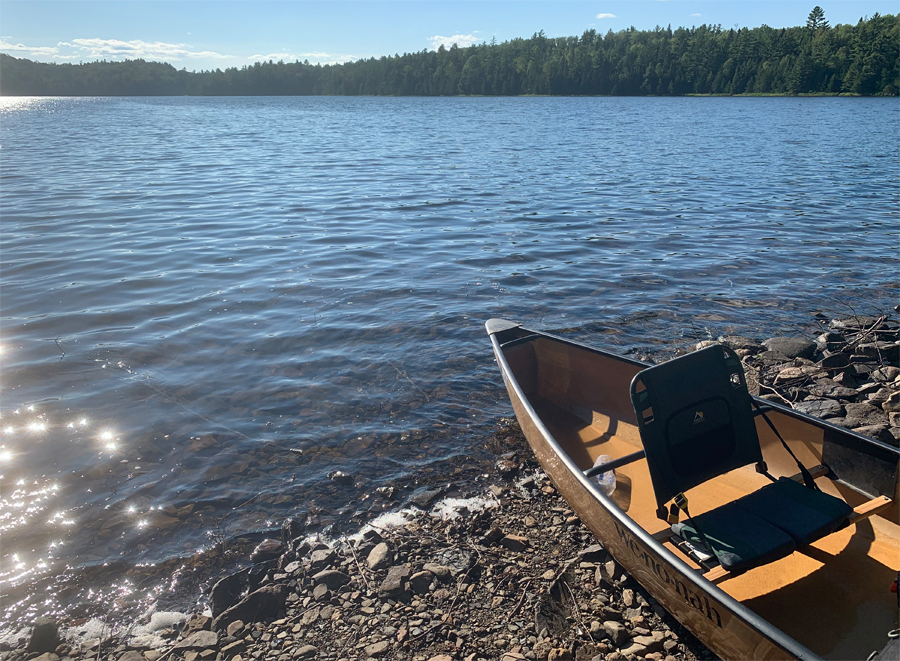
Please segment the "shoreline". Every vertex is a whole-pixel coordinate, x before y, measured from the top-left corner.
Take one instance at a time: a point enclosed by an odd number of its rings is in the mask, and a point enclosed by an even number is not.
[[[217,553],[208,553],[190,585],[207,614],[131,613],[114,602],[106,621],[35,623],[53,630],[53,646],[34,647],[34,637],[0,647],[0,661],[108,658],[117,661],[161,661],[163,657],[196,661],[245,661],[249,658],[379,658],[414,661],[461,659],[591,659],[595,658],[706,659],[713,656],[615,566],[540,471],[514,420],[502,419],[497,434],[484,442],[497,459],[493,472],[479,476],[488,483],[464,494],[450,482],[421,488],[409,499],[419,510],[403,521],[395,508],[387,516],[396,526],[383,525],[380,518],[363,525],[354,536],[341,535],[325,544],[320,533],[309,535],[300,523],[287,518],[280,539],[265,539],[249,555],[249,565],[213,584],[216,566],[248,554],[253,543],[246,535],[229,552],[224,539]],[[754,393],[894,445],[900,444],[900,326],[888,315],[832,319],[813,341],[797,337],[777,337],[762,342],[736,335],[717,339],[739,352]],[[508,612],[504,626],[493,621],[497,612]],[[58,625],[67,627],[65,642],[58,639]],[[448,505],[465,508],[453,519]],[[131,622],[116,628],[115,616]]]

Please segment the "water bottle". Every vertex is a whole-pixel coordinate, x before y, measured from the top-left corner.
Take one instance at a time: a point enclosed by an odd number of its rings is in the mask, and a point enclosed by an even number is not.
[[[590,479],[599,486],[600,490],[607,496],[611,496],[615,489],[616,485],[615,469],[591,477]],[[594,463],[594,467],[610,462],[613,459],[609,456],[604,454],[597,457]]]

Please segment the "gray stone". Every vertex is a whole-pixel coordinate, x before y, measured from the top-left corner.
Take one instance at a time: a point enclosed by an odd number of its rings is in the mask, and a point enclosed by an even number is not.
[[[847,426],[851,428],[874,425],[888,425],[888,420],[887,415],[884,410],[880,410],[868,402],[859,402],[845,405],[846,413]]]
[[[900,358],[900,345],[894,342],[880,341],[861,344],[856,347],[856,352],[862,355],[879,360],[896,361]]]
[[[529,539],[526,537],[518,535],[507,535],[499,541],[501,546],[513,552],[521,553],[529,546]]]
[[[144,655],[140,651],[134,650],[126,651],[125,653],[118,657],[118,661],[145,661]]]
[[[439,489],[423,489],[416,492],[410,499],[413,504],[423,509],[427,509],[443,492]]]
[[[329,548],[315,550],[310,555],[311,569],[319,569],[329,565],[333,562],[336,557],[336,554],[334,550]]]
[[[855,389],[847,387],[838,383],[832,379],[824,378],[820,378],[815,381],[815,383],[807,388],[810,393],[818,397],[825,397],[846,399],[855,397],[858,393]]]
[[[370,657],[378,657],[384,655],[390,648],[390,642],[386,641],[381,641],[367,646],[363,649],[365,654]]]
[[[30,660],[31,661],[59,661],[59,656],[54,652],[47,652],[40,655]]]
[[[744,350],[749,351],[755,354],[764,351],[765,347],[761,343],[745,337],[737,335],[730,335],[718,338],[720,343],[734,350]]]
[[[213,619],[238,602],[247,582],[247,572],[240,572],[225,577],[214,584],[211,591],[209,601]]]
[[[235,620],[228,625],[226,629],[226,634],[229,636],[236,636],[243,629],[245,625],[243,621],[239,620]]]
[[[873,425],[859,426],[854,428],[855,432],[886,442],[892,442],[894,439],[894,435],[892,434],[888,425],[875,424],[877,425]]]
[[[412,575],[409,580],[409,584],[412,591],[417,594],[423,594],[427,593],[431,584],[434,579],[434,575],[429,571],[421,571]]]
[[[603,623],[603,628],[616,648],[621,648],[629,642],[630,638],[625,626],[619,622],[608,620]]]
[[[844,410],[840,403],[832,400],[811,400],[797,403],[793,405],[794,409],[805,414],[825,419],[844,415]]]
[[[887,413],[896,413],[900,412],[900,391],[891,394],[886,401],[881,404],[882,409]]]
[[[334,590],[350,582],[350,577],[346,574],[337,570],[324,570],[314,575],[312,578],[315,584],[325,584],[329,589]]]
[[[318,650],[315,646],[307,644],[297,648],[294,650],[293,657],[297,659],[305,659],[314,658],[318,655]]]
[[[446,582],[452,579],[452,572],[451,568],[443,565],[432,563],[425,563],[422,570],[431,572],[437,579],[443,582]]]
[[[374,547],[367,556],[367,563],[370,569],[377,570],[389,566],[391,559],[391,555],[389,547],[385,542],[381,542]]]
[[[196,613],[187,619],[182,629],[182,633],[185,637],[196,631],[205,630],[211,630],[212,618],[202,614]]]
[[[775,337],[762,342],[770,351],[775,352],[790,358],[809,358],[816,352],[816,346],[814,343],[802,338],[784,337]]]
[[[289,589],[286,585],[281,584],[265,585],[253,592],[244,599],[225,611],[214,620],[213,627],[217,631],[226,628],[232,621],[241,620],[245,622],[259,622],[275,618],[284,606]]]
[[[302,569],[302,563],[298,561],[293,561],[289,563],[284,567],[284,572],[289,575],[296,573]]]
[[[26,649],[27,653],[38,653],[53,652],[59,644],[57,623],[53,618],[41,617],[36,619],[34,628]]]
[[[192,633],[175,645],[175,649],[191,649],[195,650],[215,647],[218,643],[218,634],[213,631],[205,630],[199,630]]]
[[[250,556],[251,562],[263,562],[278,558],[284,550],[284,545],[280,540],[270,539],[262,541],[254,550]]]
[[[246,651],[246,642],[243,640],[238,640],[223,646],[220,651],[227,660]]]
[[[877,369],[870,374],[874,381],[891,383],[900,375],[900,368],[892,366],[884,366],[878,369]]]
[[[404,595],[407,591],[406,586],[406,582],[410,575],[410,568],[405,565],[400,565],[389,568],[387,576],[380,587],[379,593],[391,597],[398,597]]]
[[[324,601],[330,599],[331,595],[331,592],[327,585],[319,583],[321,584],[316,585],[313,591],[312,595],[314,600],[319,601]]]

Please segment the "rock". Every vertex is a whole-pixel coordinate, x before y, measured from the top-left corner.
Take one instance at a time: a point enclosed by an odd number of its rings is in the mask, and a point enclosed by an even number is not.
[[[247,578],[246,572],[238,572],[238,573],[227,576],[215,583],[211,591],[209,602],[211,611],[214,618],[238,602],[243,591]]]
[[[430,490],[426,489],[422,489],[414,493],[410,500],[411,503],[423,509],[427,509],[441,494],[443,490],[437,489]]]
[[[428,661],[453,661],[453,657],[449,655],[445,654],[439,654],[428,659]]]
[[[391,567],[388,571],[387,576],[382,583],[379,590],[379,594],[395,598],[402,596],[407,592],[406,587],[406,581],[410,575],[410,570],[408,566],[404,565]]]
[[[571,653],[568,649],[564,648],[554,648],[556,649],[551,649],[547,657],[547,661],[572,661],[573,658]]]
[[[239,620],[235,620],[229,624],[226,628],[226,634],[229,636],[236,636],[243,629],[245,625],[243,621]]]
[[[526,537],[518,535],[506,535],[499,542],[501,546],[513,552],[521,553],[529,546],[529,539]]]
[[[431,584],[434,579],[434,575],[429,571],[421,571],[412,575],[409,580],[410,587],[413,593],[418,594],[426,594],[429,590]]]
[[[608,620],[603,623],[603,627],[610,639],[612,641],[616,648],[621,648],[628,643],[630,638],[624,625],[619,622]]]
[[[187,619],[182,629],[182,635],[186,637],[197,631],[206,630],[211,630],[212,618],[202,614],[196,613]]]
[[[58,629],[56,621],[53,618],[41,617],[36,619],[33,631],[26,648],[26,651],[31,654],[38,653],[54,652],[60,642],[58,639]]]
[[[339,470],[335,470],[327,474],[328,479],[333,481],[338,484],[346,486],[348,485],[352,485],[354,481],[354,477],[351,475]]]
[[[118,657],[118,661],[145,661],[144,655],[140,651],[134,650],[126,651],[125,653]]]
[[[845,404],[846,414],[846,426],[851,428],[874,425],[888,425],[887,413],[866,402]]]
[[[815,339],[815,342],[818,348],[823,351],[839,351],[846,344],[844,336],[836,332],[824,332]]]
[[[793,405],[794,409],[805,414],[825,419],[844,415],[844,408],[840,403],[833,400],[814,400],[810,401],[799,402]]]
[[[636,636],[632,639],[633,643],[641,645],[645,648],[647,653],[651,653],[658,652],[663,650],[663,644],[666,639],[664,634],[658,630],[649,635],[644,635]]]
[[[241,620],[245,622],[260,622],[275,618],[283,608],[289,591],[288,586],[281,584],[265,585],[253,592],[240,602],[226,610],[214,620],[213,627],[216,631],[224,629],[232,622],[236,620]]]
[[[283,521],[281,530],[282,538],[282,542],[286,548],[290,546],[292,541],[299,538],[305,533],[306,527],[305,522],[289,517]]]
[[[293,655],[294,658],[299,659],[308,659],[315,658],[318,654],[318,650],[315,646],[307,644],[295,649]]]
[[[900,345],[894,342],[880,341],[861,344],[856,347],[856,353],[881,361],[883,360],[895,362],[900,358]]]
[[[47,652],[29,660],[32,661],[59,661],[60,657],[54,652]]]
[[[815,352],[817,347],[814,343],[801,338],[783,337],[775,337],[764,341],[763,344],[769,351],[775,352],[785,356],[790,359],[799,357],[804,358],[810,358]]]
[[[364,653],[369,657],[377,658],[385,654],[390,648],[390,642],[386,641],[381,641],[367,646],[364,649]]]
[[[485,546],[491,546],[497,543],[504,537],[504,533],[497,528],[491,528],[480,538],[479,542]]]
[[[430,571],[439,581],[446,582],[452,580],[452,572],[451,568],[443,565],[432,563],[425,563],[423,567],[423,571]]]
[[[764,345],[745,337],[737,335],[731,335],[718,338],[720,343],[736,351],[739,350],[744,350],[752,352],[754,354],[759,353],[765,350]]]
[[[820,397],[838,398],[845,399],[854,398],[857,394],[856,390],[838,383],[832,379],[824,378],[816,380],[814,384],[808,387],[810,394]]]
[[[247,649],[245,641],[240,639],[222,646],[221,651],[226,659],[236,655],[241,654]]]
[[[369,569],[376,570],[389,566],[391,559],[391,555],[389,547],[385,542],[381,542],[374,547],[367,556],[367,562]]]
[[[250,556],[251,562],[264,562],[270,560],[276,559],[284,552],[284,546],[280,540],[270,539],[262,541],[254,550]]]
[[[334,550],[326,547],[326,548],[314,550],[310,555],[310,563],[311,569],[320,569],[331,564],[337,556]]]
[[[880,404],[883,410],[888,413],[896,413],[900,412],[900,391],[892,393],[884,403]]]
[[[788,367],[779,371],[774,380],[774,385],[779,385],[801,379],[820,378],[826,376],[817,366],[802,366],[800,367]]]
[[[215,647],[218,643],[218,634],[213,631],[205,630],[199,630],[192,633],[175,645],[175,649],[189,649],[194,650]]]
[[[512,479],[518,474],[519,468],[519,464],[508,459],[500,459],[495,464],[495,468],[501,477],[505,479]]]
[[[608,557],[608,553],[601,544],[593,544],[577,552],[578,556],[581,561],[588,562],[604,562]]]
[[[627,647],[620,650],[622,655],[627,658],[632,658],[638,656],[645,656],[648,652],[644,646],[637,643],[633,643]]]
[[[697,343],[694,348],[695,351],[699,351],[706,348],[719,344],[718,342],[710,340],[704,340]]]
[[[875,424],[877,425],[873,425],[859,426],[852,429],[856,432],[882,441],[890,443],[894,440],[894,435],[892,434],[888,425]]]
[[[900,368],[892,366],[884,366],[878,369],[877,369],[870,374],[874,381],[890,383],[894,381],[900,374]]]
[[[327,585],[321,584],[315,585],[312,595],[313,599],[317,601],[322,601],[329,600],[332,594],[330,590]]]
[[[302,569],[302,563],[299,561],[292,561],[286,565],[283,569],[284,573],[289,575],[294,574],[298,572]]]
[[[327,586],[329,589],[334,590],[350,582],[350,577],[346,574],[337,570],[323,570],[314,575],[312,578],[315,584],[319,585],[319,584]]]

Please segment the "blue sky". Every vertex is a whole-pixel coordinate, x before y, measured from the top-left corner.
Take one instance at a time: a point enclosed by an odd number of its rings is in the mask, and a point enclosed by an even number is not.
[[[812,7],[819,3],[831,25],[857,22],[859,17],[898,12],[898,0],[624,0],[603,2],[578,0],[521,2],[516,0],[450,1],[443,0],[293,1],[156,0],[152,1],[0,0],[0,52],[46,62],[73,62],[143,58],[193,70],[243,66],[261,59],[329,63],[429,49],[455,42],[462,46],[495,39],[503,41],[544,30],[548,36],[574,36],[591,27],[602,33],[628,28],[651,29],[657,25],[685,26],[720,23],[724,28],[760,26],[784,27],[803,24]]]

